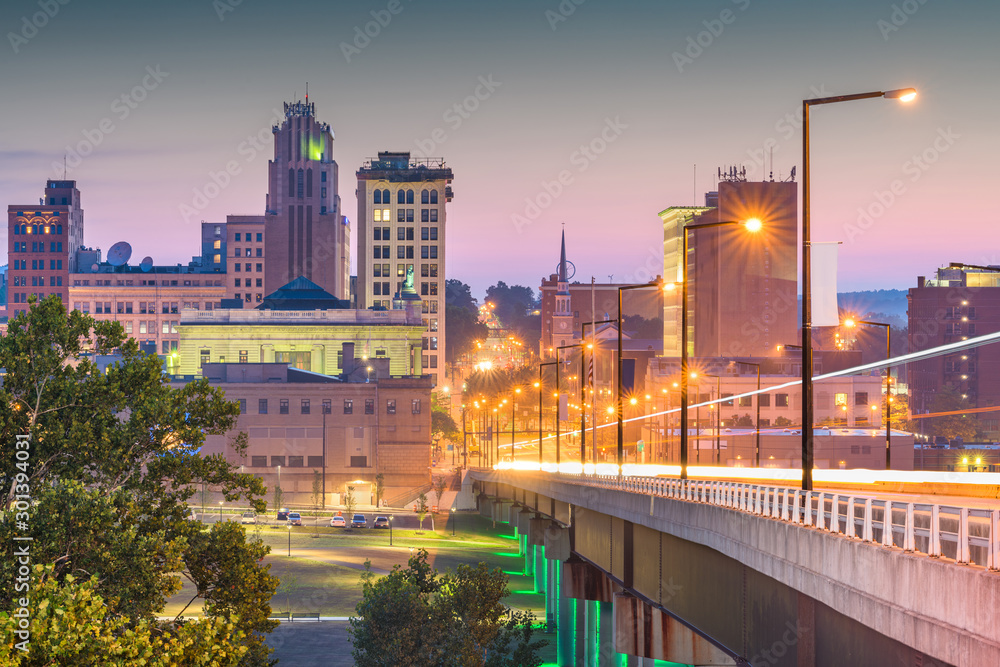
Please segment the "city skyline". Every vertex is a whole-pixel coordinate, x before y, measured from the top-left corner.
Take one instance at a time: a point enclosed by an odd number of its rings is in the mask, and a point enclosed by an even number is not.
[[[54,3],[46,15],[38,2],[12,2],[0,9],[8,49],[1,58],[7,84],[0,190],[9,204],[34,201],[46,178],[59,178],[68,146],[67,177],[77,181],[87,218],[87,244],[104,249],[123,238],[160,264],[184,263],[198,253],[198,223],[263,213],[273,126],[284,102],[308,99],[335,134],[334,155],[345,179],[380,150],[411,151],[415,156],[442,157],[458,174],[449,230],[450,277],[469,283],[477,297],[498,280],[533,287],[554,270],[552,258],[563,222],[578,280],[645,280],[662,268],[662,228],[657,213],[670,206],[701,204],[720,167],[746,167],[751,181],[768,177],[784,180],[793,166],[801,171],[801,137],[797,117],[802,98],[912,86],[921,94],[910,106],[881,101],[813,111],[813,239],[841,241],[840,289],[905,288],[947,262],[1000,263],[999,256],[968,241],[988,234],[992,217],[980,192],[988,188],[989,159],[1000,143],[988,113],[999,91],[988,73],[997,53],[987,34],[1000,9],[967,3],[810,6],[742,0],[711,5],[637,3],[611,8],[595,3],[505,3],[503,7],[394,2],[362,7],[334,7],[306,1],[282,16],[248,3],[219,0],[149,8],[111,1],[98,6]],[[517,257],[501,275],[477,257],[485,237],[498,255]],[[343,208],[356,230],[354,193],[343,187]],[[602,243],[611,224],[625,242]],[[806,35],[808,27],[823,24],[823,33]]]

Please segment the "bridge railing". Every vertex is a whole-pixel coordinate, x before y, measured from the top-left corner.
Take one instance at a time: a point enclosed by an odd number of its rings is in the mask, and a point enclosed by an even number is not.
[[[566,476],[568,481],[686,502],[710,504],[775,520],[788,522],[891,548],[952,560],[956,563],[978,565],[994,571],[1000,570],[1000,510],[936,504],[906,502],[856,494],[825,491],[805,491],[795,488],[725,481],[687,480],[654,477],[580,476]]]

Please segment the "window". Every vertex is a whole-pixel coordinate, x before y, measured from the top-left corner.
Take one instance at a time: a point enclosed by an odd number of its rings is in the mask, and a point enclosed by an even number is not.
[[[301,406],[300,410],[301,414],[310,414],[311,410],[310,405],[310,399],[301,399]]]
[[[429,202],[429,191],[425,189],[421,191],[421,204],[428,204]]]
[[[288,456],[288,468],[297,467],[304,467],[304,456]]]
[[[241,233],[237,233],[239,232],[235,233],[234,240],[236,242],[240,242],[241,240]]]
[[[268,399],[264,398],[265,399],[259,399],[258,404],[258,414],[268,414]]]
[[[373,210],[373,220],[376,222],[380,222],[382,221],[381,214],[381,209],[377,208]]]
[[[855,392],[855,398],[854,405],[859,406],[864,406],[868,405],[868,392]]]
[[[416,415],[421,413],[421,399],[413,399],[411,402],[411,410],[412,414]]]
[[[251,467],[267,467],[267,456],[251,456]]]
[[[240,350],[239,353],[239,363],[247,363],[248,361],[248,350]]]
[[[847,405],[847,393],[835,393],[835,406],[839,407]]]
[[[757,394],[758,404],[759,407],[770,407],[770,394]]]
[[[319,468],[324,467],[323,456],[307,456],[307,466],[311,468]]]
[[[775,407],[789,407],[789,401],[788,394],[779,393],[775,395]]]
[[[396,414],[396,401],[393,399],[386,399],[386,414],[392,415]]]
[[[430,209],[430,222],[438,222],[438,209]]]
[[[281,467],[285,466],[285,456],[271,456],[271,467]]]
[[[435,189],[430,192],[430,203],[433,204],[437,204],[438,202],[438,193]]]
[[[382,204],[382,192],[379,188],[373,191],[373,203],[378,204]],[[325,171],[323,175],[325,178]]]
[[[752,396],[744,396],[739,399],[739,407],[752,407]]]
[[[246,400],[247,399],[241,398],[239,401],[240,410],[240,414],[246,414],[247,405]]]
[[[263,240],[263,233],[257,233],[256,236],[256,241],[258,242],[262,242]]]
[[[353,399],[344,399],[343,404],[343,414],[353,414]]]
[[[289,403],[288,399],[280,399],[279,404],[279,414],[285,414],[285,415],[289,414]]]
[[[332,403],[331,399],[322,399],[322,414],[332,414]]]
[[[375,410],[375,399],[365,399],[365,414],[369,415],[374,414]]]

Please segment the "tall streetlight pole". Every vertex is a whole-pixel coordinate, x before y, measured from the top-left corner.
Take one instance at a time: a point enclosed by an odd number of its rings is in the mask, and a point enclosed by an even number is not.
[[[760,468],[760,401],[759,403],[761,384],[761,369],[760,364],[751,362],[741,361],[735,363],[754,367],[756,371],[757,388],[757,393],[755,396],[756,411],[755,426],[755,467]]]
[[[680,391],[681,395],[680,418],[680,453],[681,479],[687,479],[688,455],[688,380],[689,376],[688,359],[688,281],[689,277],[688,266],[689,242],[689,232],[708,228],[728,226],[743,225],[746,230],[753,233],[760,231],[763,225],[759,219],[752,218],[745,221],[722,221],[690,225],[685,225],[682,232],[682,283],[681,306],[682,321],[681,326],[681,366]]]
[[[583,389],[584,384],[583,379],[585,353],[584,349],[593,347],[593,344],[587,344],[584,340],[579,343],[565,345],[555,348],[556,361],[559,362],[559,352],[565,349],[580,348],[581,352],[581,375],[579,376],[581,391],[581,466],[585,461],[585,442],[584,438],[585,428],[585,420],[586,410],[582,407],[585,400],[585,395]],[[557,427],[557,464],[560,460],[559,437],[559,431]],[[557,364],[556,369],[556,387],[558,393],[559,385],[559,368]],[[557,399],[557,419],[561,401]],[[591,323],[584,323],[584,327]]]
[[[586,394],[584,388],[584,378],[588,376],[585,367],[585,354],[581,352],[581,368],[580,372],[581,394],[581,406],[585,406],[581,411],[581,464],[586,463],[586,440],[585,436],[586,428]],[[581,342],[586,342],[586,328],[589,326],[616,323],[618,320],[605,319],[605,320],[590,322],[584,322],[581,326]],[[591,356],[592,364],[594,359],[596,340],[586,345],[586,349],[591,350]],[[596,433],[595,430],[593,448],[595,465],[597,462]],[[591,401],[596,400],[591,387]],[[594,421],[596,422],[596,410]]]
[[[663,289],[671,289],[660,281],[654,281],[649,283],[621,286],[617,288],[617,316],[616,320],[617,330],[617,361],[616,365],[617,373],[616,401],[617,421],[617,458],[618,474],[621,475],[624,455],[624,426],[622,393],[623,389],[622,371],[623,361],[623,334],[622,291],[655,287]]]
[[[891,378],[890,368],[887,365],[886,370],[885,411],[885,470],[891,470],[891,431],[890,400]],[[886,334],[886,356],[887,362],[891,357],[891,328],[890,324],[870,321],[847,319],[843,324],[848,327],[853,327],[857,325],[862,325],[884,327]]]
[[[803,100],[803,158],[802,197],[802,362],[802,490],[813,490],[812,472],[814,460],[813,408],[813,386],[812,377],[813,355],[811,335],[811,255],[810,222],[810,117],[810,106],[875,98],[898,99],[907,103],[916,97],[916,90],[912,88],[890,90]]]
[[[514,390],[512,397],[511,420],[512,441],[511,439],[511,460],[515,460],[515,435],[516,431],[515,427],[516,411],[516,396],[521,393],[521,389],[519,387]]]
[[[539,440],[538,447],[539,465],[543,464],[543,428],[542,424],[543,408],[543,393],[542,368],[545,366],[557,365],[557,362],[543,362],[539,364],[539,377],[537,385],[539,393],[538,417],[539,421]],[[557,376],[558,379],[558,371]]]

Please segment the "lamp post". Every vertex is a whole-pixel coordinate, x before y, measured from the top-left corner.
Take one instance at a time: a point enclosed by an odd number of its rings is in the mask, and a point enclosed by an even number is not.
[[[515,426],[516,414],[516,397],[521,393],[521,389],[519,387],[514,390],[512,397],[511,416],[511,434],[512,438],[511,443],[511,453],[510,455],[511,461],[515,461],[515,436],[516,430]]]
[[[457,516],[455,513],[455,507],[451,508],[452,521],[453,529],[453,538],[456,534],[456,524]]]
[[[741,361],[737,361],[738,364],[755,367],[756,372],[757,388],[757,393],[755,396],[756,409],[755,428],[755,467],[760,468],[760,407],[761,371],[760,364],[751,362]]]
[[[707,228],[739,225],[743,225],[747,231],[755,233],[761,230],[762,222],[756,218],[751,218],[745,221],[721,221],[691,225],[685,225],[682,232],[682,260],[683,266],[681,304],[681,381],[680,432],[680,453],[681,479],[687,479],[688,451],[688,378],[689,374],[688,359],[688,277],[689,232]]]
[[[292,528],[290,521],[287,526],[288,542],[288,557],[290,557],[290,542],[291,526]]]
[[[581,466],[585,461],[585,442],[584,435],[586,428],[585,424],[586,416],[586,411],[583,407],[585,400],[583,376],[584,368],[585,348],[593,348],[593,344],[588,344],[584,341],[578,343],[560,346],[555,349],[556,357],[556,361],[559,362],[559,351],[566,349],[576,348],[580,348],[581,352],[581,374],[579,377],[581,400]],[[560,462],[559,430],[557,426],[557,463]],[[559,388],[559,368],[557,364],[556,369],[556,389],[558,394]],[[561,396],[557,398],[557,420],[558,422],[560,404]],[[584,327],[590,323],[584,323]]]
[[[538,427],[539,431],[539,440],[538,449],[539,465],[543,464],[543,429],[542,425],[543,405],[543,395],[542,368],[545,366],[557,365],[557,362],[543,362],[539,364],[539,379],[536,385],[539,392],[539,398],[538,415],[539,423]],[[556,375],[558,380],[558,371]]]
[[[393,544],[393,525],[394,515],[390,515],[389,518],[390,541],[390,548]]]
[[[891,470],[891,447],[890,404],[891,374],[889,366],[886,366],[885,414],[885,470]],[[887,362],[891,357],[891,328],[890,324],[870,321],[847,319],[843,324],[849,328],[858,325],[876,326],[885,328],[886,336],[886,356]]]
[[[586,426],[586,394],[584,388],[584,378],[590,375],[586,372],[585,365],[585,354],[581,353],[581,368],[580,372],[581,394],[581,406],[585,406],[581,411],[581,464],[586,463],[586,440],[585,436]],[[601,321],[585,322],[581,325],[581,342],[586,342],[586,328],[589,326],[597,327],[595,325],[616,323],[617,320],[606,319]],[[596,340],[586,345],[586,349],[591,350],[591,362],[594,366],[594,356],[596,353]],[[594,464],[597,464],[596,429],[594,435],[593,451],[594,455],[593,460]],[[591,401],[595,400],[593,388],[591,386]],[[596,407],[594,421],[596,422]]]
[[[898,99],[904,102],[910,101],[916,97],[916,90],[912,88],[890,90],[803,100],[803,146],[802,213],[802,373],[802,490],[813,490],[812,474],[814,450],[813,419],[813,395],[812,370],[813,355],[811,335],[811,262],[810,217],[810,117],[810,106],[875,98]]]
[[[621,286],[617,287],[617,316],[616,320],[617,332],[617,358],[616,362],[617,376],[616,398],[617,420],[617,463],[619,477],[621,474],[624,455],[624,426],[622,397],[623,387],[622,376],[623,354],[623,337],[622,333],[623,325],[622,300],[622,291],[654,287],[665,289],[672,289],[672,284],[665,284],[658,280],[649,283]]]
[[[221,524],[222,518],[222,513],[223,501],[220,501],[219,504],[220,508],[219,513],[219,521]]]

